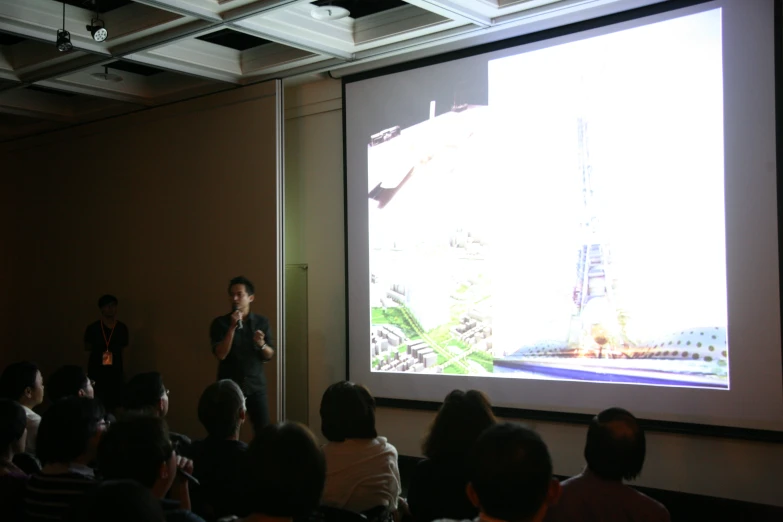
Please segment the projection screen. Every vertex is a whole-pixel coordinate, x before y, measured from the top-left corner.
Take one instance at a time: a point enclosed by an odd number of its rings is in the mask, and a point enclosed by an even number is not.
[[[344,82],[349,341],[349,378],[367,385],[378,398],[439,402],[453,388],[484,390],[497,406],[546,412],[593,413],[610,406],[622,406],[649,420],[783,432],[783,383],[781,351],[775,127],[775,51],[772,0],[748,2],[667,3],[580,25],[573,33],[492,50],[476,49],[440,62],[346,78]]]

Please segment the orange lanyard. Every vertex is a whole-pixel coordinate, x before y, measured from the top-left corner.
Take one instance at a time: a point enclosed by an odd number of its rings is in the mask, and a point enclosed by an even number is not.
[[[100,321],[102,334],[105,342],[107,352],[109,351],[109,347],[113,334],[114,330],[116,327],[116,321],[115,324],[111,329],[109,337],[107,339],[105,334],[104,325],[102,321]]]

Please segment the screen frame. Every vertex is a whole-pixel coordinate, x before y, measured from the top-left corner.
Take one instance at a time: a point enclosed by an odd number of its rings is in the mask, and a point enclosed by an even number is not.
[[[348,151],[346,122],[346,84],[501,50],[613,25],[684,8],[707,3],[712,0],[668,0],[663,2],[596,18],[446,53],[388,66],[343,77],[341,84],[342,96],[343,174],[344,207],[346,332],[350,332],[350,288],[349,267],[348,170]],[[783,2],[774,1],[774,74],[776,166],[776,180],[778,223],[779,297],[783,305],[783,260],[781,256],[783,241],[783,166],[781,162],[783,146],[783,51]],[[639,419],[640,425],[647,430],[659,432],[777,443],[783,443],[783,431],[757,429],[649,419]],[[503,407],[493,407],[494,414],[501,418],[530,420],[585,425],[594,417],[590,414]],[[376,397],[376,405],[380,407],[412,410],[437,411],[443,402]],[[346,346],[346,379],[350,380],[350,334]],[[783,307],[781,307],[781,324],[783,324]],[[783,366],[780,374],[783,381]]]

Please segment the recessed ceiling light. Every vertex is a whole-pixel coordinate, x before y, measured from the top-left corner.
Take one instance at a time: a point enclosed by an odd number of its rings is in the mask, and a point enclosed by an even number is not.
[[[313,8],[310,12],[312,17],[318,20],[326,20],[330,21],[337,20],[350,16],[350,11],[342,7],[331,5],[327,5]]]
[[[116,74],[108,72],[108,68],[106,65],[104,68],[104,72],[100,73],[92,73],[91,76],[96,79],[101,81],[114,82],[119,82],[123,80],[123,78]]]

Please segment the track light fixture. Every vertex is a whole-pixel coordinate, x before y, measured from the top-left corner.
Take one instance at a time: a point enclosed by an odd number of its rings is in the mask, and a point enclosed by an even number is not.
[[[99,19],[91,19],[91,25],[86,26],[87,29],[91,34],[93,38],[96,42],[102,42],[106,40],[108,36],[108,32],[105,27],[103,21]]]
[[[96,42],[102,42],[106,40],[108,36],[108,32],[105,26],[104,21],[100,19],[100,15],[97,6],[97,0],[93,0],[93,4],[95,7],[95,18],[91,20],[90,25],[86,26],[87,29],[91,34],[93,38]]]
[[[71,41],[70,33],[65,29],[65,4],[63,1],[63,25],[62,29],[57,29],[56,45],[57,49],[62,52],[66,52],[72,50],[73,48]]]

